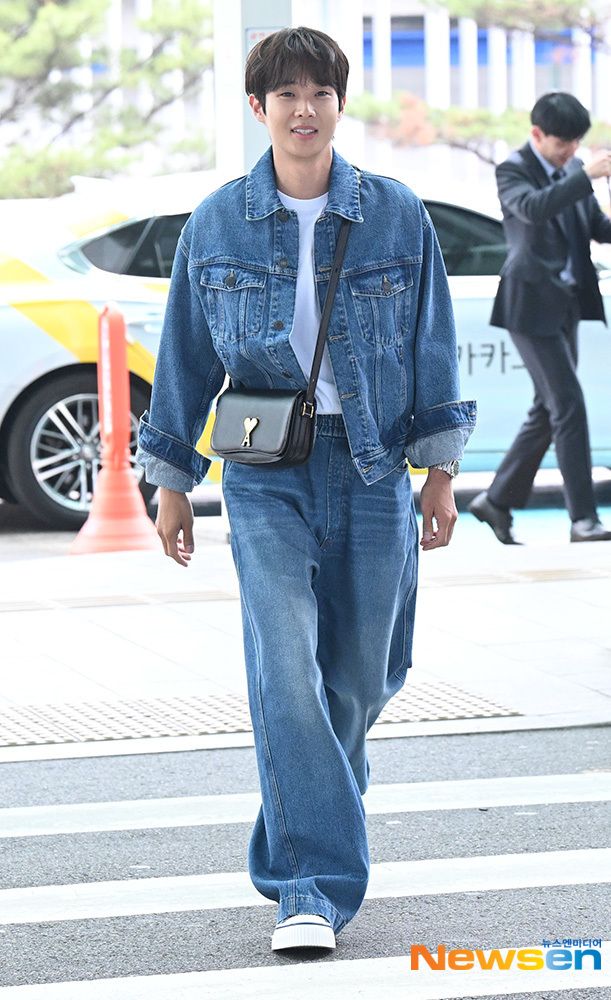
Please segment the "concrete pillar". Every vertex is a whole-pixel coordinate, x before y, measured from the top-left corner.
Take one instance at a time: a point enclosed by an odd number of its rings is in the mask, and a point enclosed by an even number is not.
[[[151,56],[153,45],[151,34],[137,27],[136,49],[138,60],[143,61],[147,60]],[[140,110],[145,113],[151,108],[152,100],[149,85],[142,82],[138,85],[136,99]],[[153,10],[153,0],[136,0],[135,8],[136,24],[151,18]]]
[[[122,48],[132,50],[138,62],[143,62],[150,57],[152,50],[152,40],[151,35],[140,27],[141,22],[150,18],[152,14],[152,0],[123,0],[122,7]],[[135,88],[131,88],[123,94],[123,100],[130,105],[135,105],[142,114],[146,114],[151,108],[152,100],[149,86],[142,82]]]
[[[573,28],[572,33],[572,92],[588,110],[592,107],[592,78],[591,55],[591,41],[588,33],[579,28]]]
[[[326,0],[324,7],[325,22],[327,26],[323,29],[336,40],[347,56],[350,67],[348,81],[348,97],[361,95],[364,89],[363,25],[363,0]]]
[[[535,102],[535,41],[533,32],[519,31],[512,31],[510,36],[512,61],[511,70],[511,96],[510,103],[512,108],[529,110]]]
[[[223,177],[237,176],[245,171],[245,156],[244,133],[246,117],[252,113],[245,102],[243,87],[243,49],[241,0],[214,0],[213,18],[214,38],[214,85],[216,166]]]
[[[386,101],[392,99],[392,64],[391,41],[391,9],[390,0],[376,0],[372,20],[373,54],[373,94],[379,100]]]
[[[505,30],[497,27],[490,27],[488,31],[488,55],[487,76],[488,106],[489,110],[496,114],[500,114],[507,109],[507,38]]]
[[[93,102],[92,90],[93,82],[93,73],[92,64],[93,48],[91,38],[84,36],[79,43],[79,54],[84,64],[70,71],[69,75],[76,85],[81,88],[78,97],[73,104],[78,110],[87,112],[91,110]],[[80,125],[90,131],[92,123],[88,117]]]
[[[450,37],[449,14],[447,9],[436,8],[426,11],[424,15],[425,73],[425,100],[431,107],[446,108],[450,106]]]
[[[107,13],[106,21],[109,58],[108,75],[110,79],[115,80],[120,74],[120,57],[123,44],[123,5],[122,0],[111,0]],[[108,97],[109,105],[117,111],[123,106],[123,96],[121,90],[117,89]]]
[[[213,148],[215,139],[214,120],[214,73],[213,68],[209,68],[204,71],[202,82],[201,103],[202,111],[201,124],[202,132],[207,148],[209,149]]]
[[[216,125],[216,165],[222,175],[231,178],[249,170],[269,145],[269,135],[265,126],[257,122],[252,114],[244,88],[244,66],[249,49],[264,35],[292,24],[292,0],[214,0],[213,14],[214,24],[215,119]]]
[[[611,115],[609,104],[611,93],[611,21],[606,21],[603,42],[603,46],[597,48],[595,53],[594,74],[593,112],[595,117],[607,121]]]
[[[478,94],[478,27],[476,21],[470,18],[463,17],[458,20],[459,44],[459,105],[464,108],[477,108],[479,103]]]
[[[176,98],[173,103],[168,106],[167,110],[169,123],[173,140],[178,141],[187,134],[188,122],[187,111],[185,101],[182,95],[184,88],[184,72],[180,69],[174,69],[166,77],[168,84]],[[177,57],[179,53],[179,46],[176,42],[171,48],[172,54]]]

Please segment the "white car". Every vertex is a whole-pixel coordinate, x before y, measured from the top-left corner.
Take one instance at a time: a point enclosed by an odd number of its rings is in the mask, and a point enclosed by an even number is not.
[[[0,497],[23,504],[41,520],[58,527],[77,528],[87,516],[100,463],[100,450],[96,372],[98,315],[106,301],[117,301],[127,322],[134,454],[138,418],[148,405],[172,262],[178,237],[192,206],[220,183],[212,172],[196,194],[184,192],[188,204],[178,205],[174,193],[166,206],[158,203],[154,214],[133,210],[119,214],[103,210],[97,221],[78,221],[77,231],[66,227],[62,200],[49,206],[20,206],[13,221],[2,226],[4,253],[0,258]],[[468,444],[462,468],[466,470],[495,470],[525,415],[532,396],[531,384],[507,333],[488,324],[505,248],[500,220],[448,203],[425,200],[437,230],[448,272],[457,323],[463,398],[478,400],[478,425]],[[594,463],[611,467],[611,425],[608,402],[611,371],[611,338],[602,323],[581,324],[581,373],[588,406]],[[611,271],[601,275],[602,292],[611,305]],[[198,446],[208,456],[212,415]],[[220,482],[219,459],[214,460],[206,481]],[[142,470],[133,465],[146,499],[155,491],[142,480]],[[548,466],[555,463],[553,448],[545,459]]]

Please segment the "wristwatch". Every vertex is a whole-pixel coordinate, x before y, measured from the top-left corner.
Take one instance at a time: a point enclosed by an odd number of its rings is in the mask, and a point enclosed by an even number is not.
[[[460,464],[458,460],[453,460],[451,461],[432,465],[431,468],[438,468],[446,473],[453,479],[459,474]]]

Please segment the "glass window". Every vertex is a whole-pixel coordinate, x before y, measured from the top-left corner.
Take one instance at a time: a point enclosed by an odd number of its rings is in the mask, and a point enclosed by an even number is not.
[[[472,211],[460,207],[438,202],[426,202],[426,206],[430,214],[438,236],[448,276],[467,275],[498,275],[505,258],[507,251],[502,225],[499,221]]]
[[[118,227],[102,236],[89,241],[81,246],[82,254],[95,266],[103,270],[120,274],[124,273],[132,258],[134,247],[138,244],[149,223],[149,219]]]
[[[169,277],[180,232],[190,215],[186,214],[164,216],[148,219],[118,227],[104,235],[88,242],[81,247],[82,252],[93,265],[103,270],[119,274],[149,277]]]
[[[188,218],[188,214],[159,217],[155,220],[136,247],[133,257],[126,272],[131,275],[154,277],[170,277],[173,262],[180,233]]]

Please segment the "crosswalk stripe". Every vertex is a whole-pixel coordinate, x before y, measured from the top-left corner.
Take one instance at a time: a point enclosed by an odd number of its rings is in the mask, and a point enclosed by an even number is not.
[[[0,838],[41,836],[95,832],[254,822],[260,803],[259,793],[243,793],[202,796],[9,808],[0,810]],[[368,815],[418,811],[506,807],[517,805],[554,804],[603,801],[611,800],[611,773],[586,773],[444,781],[370,785],[364,799]]]
[[[318,994],[328,1000],[343,1000],[347,997],[365,997],[382,996],[415,1000],[437,1000],[499,996],[524,996],[539,992],[602,989],[611,985],[611,942],[602,944],[602,967],[600,971],[547,970],[525,971],[456,971],[410,970],[408,956],[347,961],[294,963],[195,973],[102,979],[86,981],[11,987],[0,990],[1,1000],[109,1000],[207,1000],[253,1000],[264,997],[268,1000],[309,1000]]]
[[[35,922],[75,920],[145,914],[195,911],[273,904],[254,889],[246,872],[226,872],[202,875],[123,880],[7,889],[0,892],[0,925],[19,924]],[[611,848],[483,856],[382,863],[372,866],[367,898],[401,897],[550,886],[586,885],[611,882]]]

